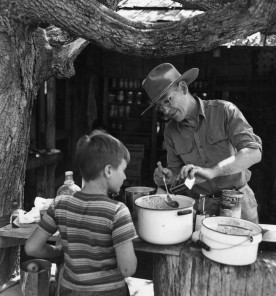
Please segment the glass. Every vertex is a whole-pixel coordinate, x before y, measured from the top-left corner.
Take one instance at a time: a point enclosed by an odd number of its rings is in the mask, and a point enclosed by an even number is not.
[[[177,90],[177,86],[171,93],[170,96],[162,100],[161,103],[159,103],[155,104],[155,108],[157,111],[161,111],[165,108],[171,108],[172,106],[172,99],[174,95]]]
[[[171,105],[172,101],[170,96],[169,98],[167,98],[163,100],[162,101],[162,102],[155,105],[155,109],[158,111],[162,111],[163,108],[171,108]]]
[[[17,204],[17,202],[13,202],[12,213],[10,217],[10,224],[12,224],[12,228],[18,228],[18,227],[15,223],[14,225],[14,221],[19,215],[19,210]]]

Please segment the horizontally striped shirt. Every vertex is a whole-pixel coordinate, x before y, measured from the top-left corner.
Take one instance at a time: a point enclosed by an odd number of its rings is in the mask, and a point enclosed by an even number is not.
[[[137,236],[128,208],[122,203],[111,199],[104,195],[94,195],[77,192],[72,196],[64,195],[56,197],[54,201],[45,214],[39,224],[40,229],[51,235],[59,230],[61,235],[65,261],[63,278],[61,282],[63,286],[73,290],[82,291],[103,291],[115,289],[125,285],[124,279],[117,266],[116,254],[114,248],[127,241],[132,240]]]

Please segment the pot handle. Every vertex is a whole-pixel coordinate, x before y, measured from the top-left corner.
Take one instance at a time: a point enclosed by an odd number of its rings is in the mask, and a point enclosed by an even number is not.
[[[189,210],[178,211],[177,214],[179,216],[190,214],[193,212],[190,208]]]
[[[210,246],[209,246],[199,239],[199,240],[196,241],[196,244],[200,247],[206,250],[206,251],[210,251],[211,247],[210,249]]]

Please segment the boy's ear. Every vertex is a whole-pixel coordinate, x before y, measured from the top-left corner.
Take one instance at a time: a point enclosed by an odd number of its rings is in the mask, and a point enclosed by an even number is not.
[[[104,173],[106,177],[108,177],[112,174],[111,173],[112,166],[108,164],[108,166],[107,164],[104,168]]]

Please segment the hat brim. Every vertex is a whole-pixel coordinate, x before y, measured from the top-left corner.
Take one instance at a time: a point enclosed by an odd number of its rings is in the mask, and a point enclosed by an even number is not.
[[[150,108],[151,108],[162,98],[164,97],[167,92],[179,82],[183,80],[185,81],[187,85],[191,84],[198,76],[199,70],[198,68],[193,68],[189,70],[188,70],[177,79],[167,86],[154,100],[141,114],[142,117]]]

